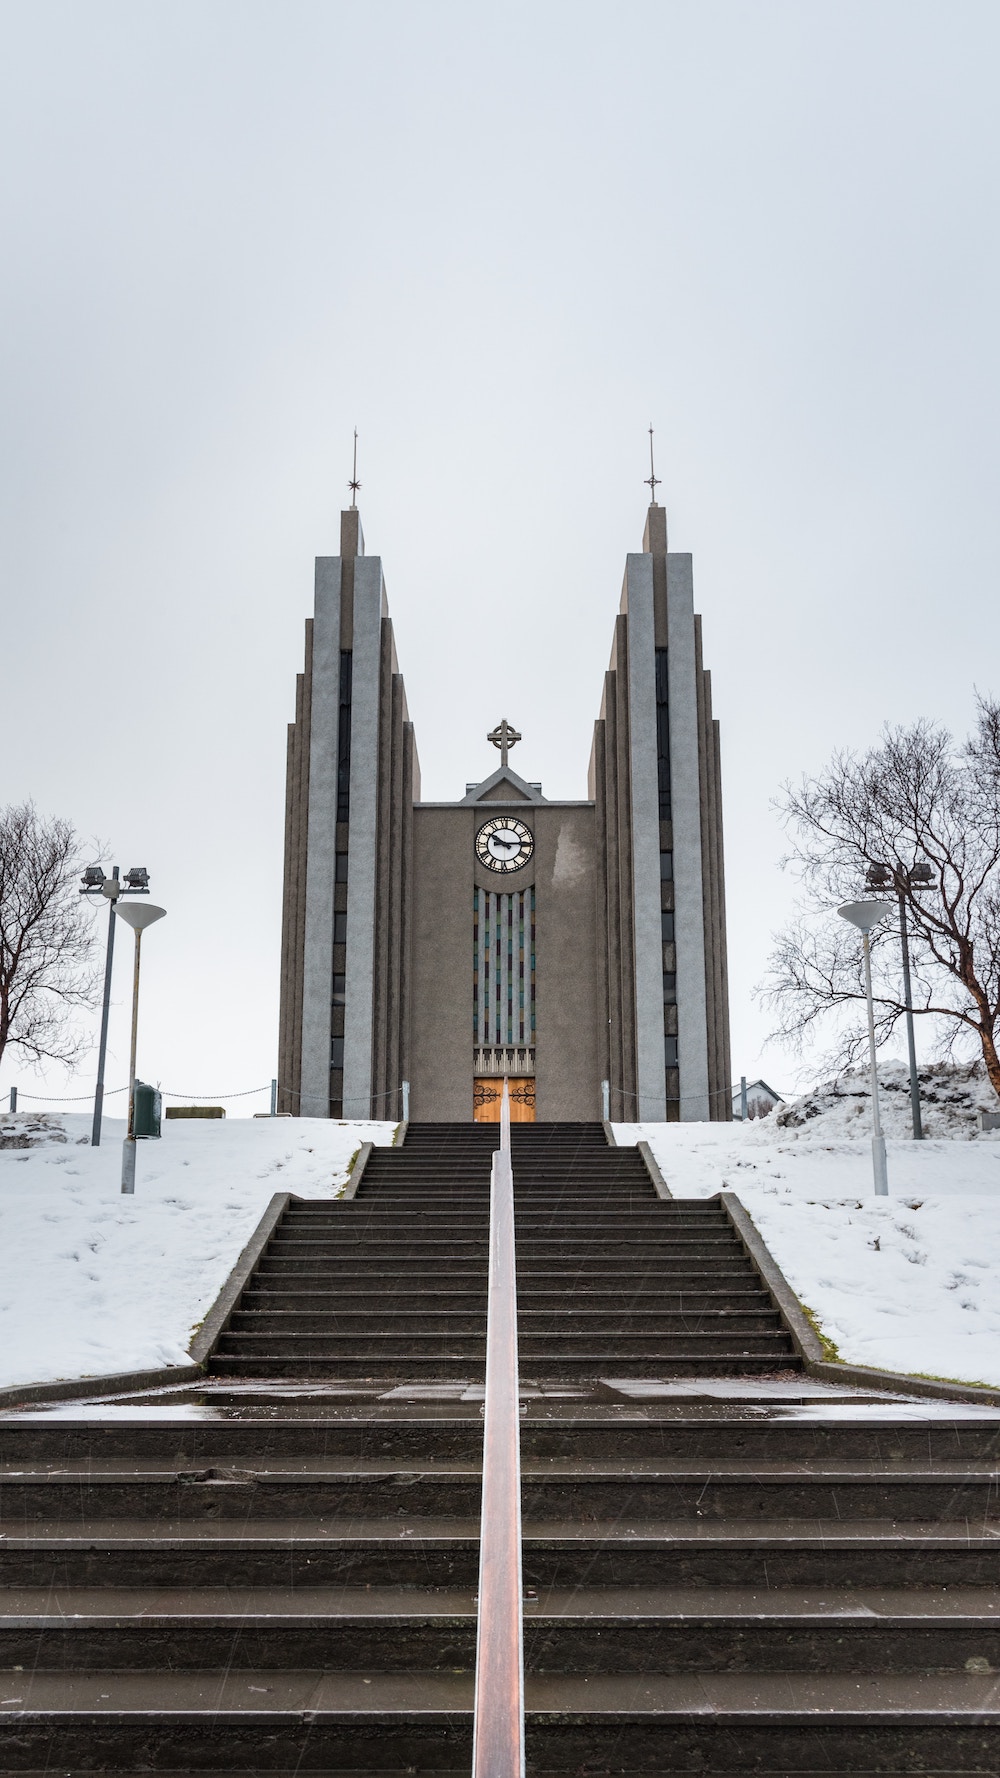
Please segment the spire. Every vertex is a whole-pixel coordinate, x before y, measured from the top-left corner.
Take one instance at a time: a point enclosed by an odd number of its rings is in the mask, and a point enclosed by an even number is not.
[[[351,507],[341,512],[341,538],[340,553],[342,558],[349,559],[364,555],[365,551],[364,540],[356,496],[361,487],[357,474],[357,455],[358,431],[355,426],[353,438],[353,451],[352,476],[347,485],[352,493]]]
[[[651,492],[650,505],[657,505],[655,490],[657,485],[661,485],[661,479],[655,476],[653,447],[654,429],[651,422],[649,427],[650,453],[650,477],[645,479],[645,485],[650,486]]]
[[[646,521],[643,543],[643,552],[657,555],[665,555],[667,551],[666,509],[656,500],[656,487],[663,484],[655,474],[653,447],[654,430],[651,422],[649,427],[650,475],[644,482],[650,487],[651,495]]]

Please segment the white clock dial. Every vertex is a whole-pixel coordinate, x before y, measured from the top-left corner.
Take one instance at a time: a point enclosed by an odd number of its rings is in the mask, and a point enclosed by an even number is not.
[[[478,831],[476,838],[477,855],[486,867],[498,873],[508,873],[519,869],[530,859],[533,849],[533,837],[529,829],[519,820],[501,816],[486,822]]]

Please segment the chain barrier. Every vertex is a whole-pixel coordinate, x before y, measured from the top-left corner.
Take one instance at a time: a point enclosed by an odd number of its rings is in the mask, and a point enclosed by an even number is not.
[[[251,1096],[270,1091],[272,1082],[266,1082],[260,1087],[232,1092],[220,1092],[212,1094],[176,1092],[165,1088],[158,1088],[163,1097],[189,1102],[213,1102]],[[18,1088],[18,1098],[35,1102],[69,1104],[94,1099],[94,1091],[79,1095],[41,1095],[25,1092]],[[668,1103],[675,1104],[719,1097],[732,1100],[736,1087],[713,1089],[708,1094],[672,1096]],[[300,1101],[314,1096],[289,1087],[278,1085],[278,1096]],[[374,1101],[399,1098],[401,1092],[401,1085],[369,1096]],[[612,1098],[637,1100],[640,1096],[637,1092],[615,1086],[611,1091]],[[128,1091],[127,1085],[105,1090],[104,1099]]]

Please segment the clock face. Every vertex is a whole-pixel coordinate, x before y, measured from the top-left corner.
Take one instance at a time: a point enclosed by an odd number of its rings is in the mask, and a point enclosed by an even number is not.
[[[506,873],[518,870],[528,862],[533,850],[533,835],[523,823],[513,818],[500,816],[485,823],[478,831],[476,838],[476,852],[482,863],[494,872]]]

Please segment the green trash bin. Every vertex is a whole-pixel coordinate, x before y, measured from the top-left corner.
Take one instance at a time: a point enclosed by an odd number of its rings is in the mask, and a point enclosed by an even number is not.
[[[160,1138],[161,1133],[161,1093],[149,1084],[136,1080],[134,1106],[134,1135],[136,1139]]]

